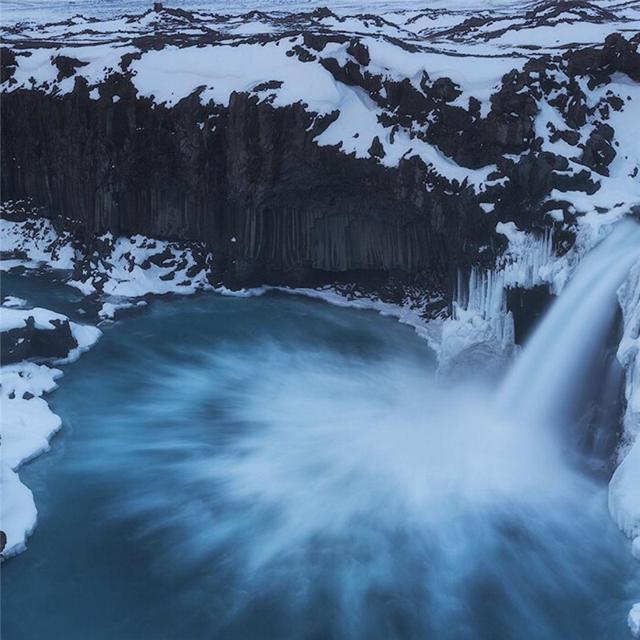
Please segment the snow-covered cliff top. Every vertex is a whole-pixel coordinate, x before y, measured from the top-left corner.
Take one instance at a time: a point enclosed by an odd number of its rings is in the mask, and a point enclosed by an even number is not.
[[[373,14],[346,2],[333,10],[318,7],[297,12],[298,5],[266,3],[265,10],[239,14],[230,10],[174,9],[160,5],[143,13],[95,18],[79,16],[42,24],[29,20],[8,24],[3,29],[4,44],[11,49],[5,54],[2,92],[35,89],[56,96],[68,95],[84,83],[90,99],[117,102],[124,96],[103,90],[107,80],[124,75],[138,96],[170,108],[195,92],[203,105],[227,106],[235,92],[248,94],[277,108],[299,103],[314,116],[315,142],[361,158],[374,158],[384,166],[397,167],[401,160],[418,156],[438,177],[472,186],[478,194],[502,178],[495,171],[496,154],[464,151],[484,133],[450,132],[459,120],[468,131],[481,124],[505,147],[497,157],[530,149],[538,138],[541,148],[576,161],[559,169],[570,176],[591,168],[585,179],[603,184],[595,199],[568,198],[574,207],[582,211],[621,202],[627,205],[640,200],[637,182],[628,179],[638,167],[637,143],[625,135],[617,136],[613,150],[601,123],[628,131],[633,119],[632,105],[638,97],[638,85],[613,65],[608,76],[593,79],[587,59],[577,70],[562,55],[603,41],[614,32],[630,39],[640,33],[640,8],[636,2],[575,2],[499,3],[483,9],[462,3],[420,10],[404,3],[380,3]],[[214,115],[199,123],[200,129],[216,130]],[[525,66],[530,60],[547,58],[544,70]],[[505,75],[514,70],[520,74],[505,80]],[[508,88],[507,98],[496,98]]]

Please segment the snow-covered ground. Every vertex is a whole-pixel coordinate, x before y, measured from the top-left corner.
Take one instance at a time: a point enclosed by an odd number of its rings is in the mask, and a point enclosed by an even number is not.
[[[601,44],[609,34],[618,33],[631,37],[640,31],[640,11],[634,3],[623,4],[601,1],[583,8],[532,10],[533,5],[505,2],[470,10],[479,3],[436,3],[424,9],[402,2],[376,4],[376,15],[356,13],[364,6],[348,3],[311,13],[315,3],[266,3],[262,10],[238,16],[227,3],[193,3],[189,11],[150,10],[138,15],[121,15],[124,10],[141,8],[137,2],[123,6],[104,2],[97,18],[77,15],[45,25],[36,23],[38,13],[30,14],[31,2],[22,13],[19,24],[4,28],[3,41],[17,53],[14,75],[1,85],[3,93],[32,88],[58,97],[73,92],[78,77],[87,80],[90,99],[101,100],[104,81],[115,72],[129,77],[139,96],[151,98],[156,104],[170,107],[196,92],[202,104],[228,105],[233,93],[248,93],[277,108],[301,102],[319,122],[331,114],[338,115],[314,137],[318,146],[336,146],[344,153],[368,159],[376,139],[381,148],[377,161],[393,168],[403,159],[418,156],[435,174],[450,181],[465,182],[481,193],[496,165],[471,168],[455,162],[434,143],[429,130],[438,123],[437,110],[416,123],[398,122],[394,107],[386,107],[386,81],[409,81],[418,92],[442,79],[451,79],[458,93],[450,106],[468,109],[470,99],[478,100],[482,118],[491,110],[491,95],[497,91],[505,74],[544,54],[556,55],[580,45]],[[554,131],[566,129],[566,116],[556,102],[573,82],[558,59],[529,88],[537,97],[536,135],[543,139],[543,150],[562,152],[571,159],[565,174],[574,175],[586,168],[574,155],[585,144],[602,118],[618,132],[633,127],[640,89],[623,74],[595,89],[584,87],[591,110],[617,96],[623,105],[605,118],[599,109],[578,127],[578,141],[572,145],[550,137]],[[583,211],[613,204],[634,205],[640,197],[640,187],[632,175],[639,158],[637,139],[619,135],[617,153],[608,175],[592,177],[602,184],[596,195],[587,197],[580,191],[552,195]],[[364,79],[377,78],[383,88],[363,90],[360,81],[338,82],[331,64],[345,69],[357,67]],[[216,126],[216,117],[208,116],[198,125],[213,130]],[[351,48],[354,36],[367,53],[361,55]],[[73,61],[71,71],[62,71],[61,60]],[[552,82],[559,86],[550,93],[539,88]],[[154,38],[159,43],[148,49],[147,38]],[[86,7],[81,3],[73,6],[76,13]],[[293,8],[307,13],[291,14]]]
[[[371,10],[391,12],[408,8],[416,10],[427,8],[454,9],[499,10],[512,5],[522,8],[523,3],[512,0],[431,0],[368,0],[333,0],[329,3],[325,0],[181,0],[180,7],[187,10],[212,11],[240,14],[254,10],[275,12],[282,11],[306,11],[330,5],[333,11],[344,12],[365,12]],[[46,2],[39,0],[5,0],[2,7],[2,22],[8,24],[32,20],[40,22],[62,20],[76,14],[102,18],[112,18],[125,13],[135,13],[147,10],[153,3],[149,0],[76,0],[72,2],[65,0],[53,0]],[[172,7],[174,3],[164,3]],[[615,4],[611,1],[602,4]]]

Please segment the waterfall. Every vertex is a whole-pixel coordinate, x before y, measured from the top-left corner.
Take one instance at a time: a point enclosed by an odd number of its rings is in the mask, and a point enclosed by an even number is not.
[[[604,364],[599,361],[603,346],[612,328],[618,312],[616,292],[623,282],[635,260],[640,256],[640,225],[631,220],[624,220],[617,225],[608,237],[592,250],[580,263],[572,279],[552,306],[540,325],[526,344],[522,353],[504,382],[499,392],[499,404],[505,411],[536,424],[564,424],[577,417],[576,410],[592,391],[594,377],[601,375]]]

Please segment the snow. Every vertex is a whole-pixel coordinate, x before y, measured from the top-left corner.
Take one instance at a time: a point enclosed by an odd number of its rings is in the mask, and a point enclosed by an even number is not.
[[[60,236],[55,230],[51,222],[44,218],[31,218],[23,223],[0,219],[0,244],[3,252],[13,252],[17,251],[25,253],[27,258],[0,260],[0,270],[5,270],[20,264],[30,267],[38,266],[38,263],[46,263],[49,267],[57,269],[72,269],[74,262],[74,250],[71,244],[70,236],[66,234]]]
[[[63,374],[61,370],[48,365],[31,362],[22,362],[0,367],[0,387],[2,451],[0,468],[2,503],[0,507],[0,518],[7,537],[6,547],[2,554],[3,559],[26,549],[26,538],[35,528],[37,513],[32,493],[19,479],[17,471],[23,463],[49,450],[50,439],[61,427],[61,419],[52,412],[42,396],[57,388],[56,380]],[[66,316],[42,308],[20,309],[3,306],[0,310],[0,331],[4,332],[24,326],[27,318],[34,318],[36,328],[43,330],[54,330],[53,322],[69,322]],[[59,364],[72,361],[89,348],[99,339],[101,332],[95,327],[70,322],[71,332],[78,345]],[[9,297],[8,302],[24,304],[23,300]]]
[[[421,51],[412,53],[386,40],[370,38],[365,38],[361,41],[369,48],[371,59],[368,69],[374,73],[381,73],[397,80],[408,78],[412,79],[417,87],[423,72],[427,73],[431,82],[441,78],[449,78],[461,88],[463,94],[456,100],[466,107],[469,98],[472,96],[486,104],[505,74],[514,69],[521,69],[529,58],[523,56],[515,56],[497,52],[493,55],[483,55],[477,52],[473,55],[460,55],[450,52]]]
[[[323,58],[333,57],[341,64],[352,60],[345,43],[332,41],[319,52],[310,51],[317,59],[302,63],[293,49],[304,44],[303,36],[290,34],[319,27],[327,33],[358,34],[372,58],[364,71],[397,81],[407,78],[418,90],[425,71],[431,82],[448,76],[463,92],[452,104],[466,108],[472,96],[480,101],[482,115],[489,113],[490,99],[505,73],[522,67],[538,51],[526,49],[532,45],[554,51],[557,46],[570,47],[576,42],[600,41],[611,32],[628,30],[631,34],[640,23],[640,15],[630,7],[616,7],[616,18],[600,24],[571,11],[546,18],[550,25],[540,25],[536,18],[525,18],[517,3],[457,3],[452,11],[449,3],[431,3],[428,13],[420,13],[418,3],[377,2],[375,8],[380,20],[352,14],[357,10],[369,12],[369,7],[357,2],[342,2],[332,8],[336,15],[323,18],[286,16],[294,8],[309,10],[312,5],[286,1],[258,3],[274,13],[257,13],[220,20],[214,13],[200,12],[192,18],[179,18],[163,11],[151,11],[137,16],[119,17],[114,8],[100,12],[102,20],[94,23],[76,15],[70,22],[40,26],[25,21],[5,34],[9,41],[48,38],[49,46],[35,46],[19,56],[14,81],[3,84],[3,92],[34,87],[51,94],[64,95],[73,89],[77,76],[87,79],[92,100],[100,97],[98,86],[113,72],[129,73],[139,94],[169,107],[198,91],[201,102],[227,106],[234,92],[248,92],[278,108],[301,102],[309,113],[323,115],[339,110],[339,116],[315,141],[320,145],[336,145],[343,153],[366,159],[373,139],[379,138],[385,153],[378,161],[385,166],[397,166],[401,159],[418,155],[437,173],[450,180],[467,181],[477,191],[494,167],[474,171],[461,167],[415,135],[421,132],[401,127],[393,133],[379,122],[383,112],[362,89],[335,81],[321,63]],[[593,200],[578,193],[571,195],[580,211],[591,209],[599,202],[618,202],[628,186],[626,204],[639,189],[628,180],[630,161],[613,174]],[[536,127],[547,148],[573,153],[565,141],[550,143],[546,126],[549,119],[561,125],[562,117],[542,101]],[[71,77],[57,81],[58,71],[52,60],[59,54],[85,62]],[[183,46],[167,46],[145,50],[138,42],[147,38],[180,33]],[[494,9],[481,15],[489,22],[451,34],[447,30],[468,20],[471,6]],[[256,9],[240,2],[236,5],[214,4],[213,8],[234,14],[242,8]],[[203,43],[197,36],[213,31],[225,35],[220,41]],[[256,91],[255,87],[273,80],[282,84],[277,88]],[[126,72],[121,65],[124,54],[136,53]],[[621,117],[633,128],[632,108],[627,108]],[[624,145],[638,148],[631,135]],[[618,155],[628,157],[625,147]],[[140,5],[131,1],[131,11]],[[593,123],[584,127],[585,136]],[[266,41],[256,41],[261,34]]]
[[[66,316],[41,308],[35,308],[27,310],[3,307],[0,310],[0,332],[4,332],[26,326],[27,321],[30,317],[34,318],[35,324],[35,328],[41,330],[55,330],[55,323],[63,322],[67,320]]]
[[[56,364],[66,364],[74,362],[79,358],[81,354],[88,350],[100,339],[102,332],[96,327],[90,325],[86,325],[70,322],[72,335],[76,341],[78,346],[70,351],[66,357],[57,361]]]
[[[609,484],[609,509],[613,519],[621,530],[629,537],[633,539],[631,551],[635,559],[640,560],[640,359],[640,259],[631,269],[627,280],[617,293],[623,314],[624,330],[617,354],[618,359],[625,369],[625,394],[626,406],[623,421],[624,432],[618,455],[619,464]],[[634,637],[640,637],[640,602],[632,607],[628,617],[629,628]]]
[[[6,558],[26,550],[26,537],[32,533],[37,521],[37,512],[31,490],[22,483],[17,474],[8,465],[0,464],[0,488],[2,495],[2,502],[0,506],[0,519],[2,523],[2,529],[6,535],[6,545],[1,557]]]
[[[631,632],[632,636],[636,638],[640,637],[640,603],[636,603],[632,608],[628,616],[628,625]]]
[[[188,295],[200,290],[212,289],[207,278],[207,270],[211,265],[212,258],[200,243],[184,243],[155,240],[139,235],[114,239],[109,233],[100,237],[103,242],[111,243],[109,252],[102,257],[92,256],[90,273],[77,279],[70,279],[66,282],[87,296],[98,292],[116,298],[136,298],[151,294],[155,295],[170,294]],[[7,270],[19,265],[29,268],[37,268],[44,265],[56,269],[71,270],[88,258],[82,251],[74,249],[69,234],[58,234],[49,220],[41,218],[30,218],[27,222],[0,221],[0,240],[3,252],[20,251],[25,257],[14,259],[0,260],[0,270]],[[6,323],[23,326],[20,314],[9,311],[5,314],[3,310]],[[57,315],[42,309],[42,327],[51,328],[46,318],[55,319]],[[195,253],[204,257],[204,263],[196,262]]]
[[[53,59],[58,56],[64,56],[77,59],[85,64],[79,68],[79,75],[87,79],[90,86],[100,83],[115,70],[120,70],[120,63],[123,56],[128,53],[133,53],[137,50],[128,46],[123,47],[110,43],[108,44],[94,44],[81,47],[64,47],[53,50],[46,48],[30,50],[31,56],[19,56],[20,63],[17,67],[14,77],[16,83],[12,85],[11,91],[34,86],[47,88],[49,92],[56,92],[58,96],[69,93],[74,89],[76,75],[57,81],[58,69],[53,63]]]
[[[287,56],[288,47],[283,40],[261,45],[246,44],[237,46],[193,47],[181,48],[170,46],[158,51],[149,51],[139,60],[134,60],[130,66],[133,73],[133,83],[141,96],[153,97],[157,103],[171,106],[197,89],[203,88],[200,99],[204,104],[211,100],[217,104],[228,106],[232,92],[251,91],[255,86],[269,80],[279,81],[283,83],[280,88],[269,93],[274,97],[273,106],[283,106],[299,102],[307,104],[310,110],[322,114],[332,111],[339,98],[335,82],[331,74],[318,64],[302,63],[294,56]],[[247,64],[247,59],[251,59],[251,64]]]
[[[115,318],[117,311],[121,310],[146,306],[146,301],[142,300],[134,303],[125,301],[107,302],[103,303],[98,313],[101,320],[112,320]]]
[[[18,468],[25,461],[47,450],[50,436],[61,427],[61,420],[49,410],[48,405],[40,396],[57,388],[55,380],[63,374],[59,369],[30,362],[4,366],[0,370],[0,379],[2,383],[3,413],[3,453],[2,460],[13,469]],[[37,397],[27,400],[22,397],[27,392]],[[15,398],[9,398],[10,394],[15,394]]]
[[[210,287],[204,266],[197,265],[190,246],[177,243],[148,239],[140,234],[129,238],[123,237],[115,239],[108,259],[99,259],[93,265],[93,271],[86,280],[69,280],[68,284],[75,287],[87,295],[97,292],[96,281],[106,277],[106,281],[102,286],[102,292],[107,295],[126,298],[142,297],[148,294],[160,295],[169,293],[187,295]],[[163,253],[168,257],[160,263],[150,261]],[[102,238],[112,239],[108,234]]]
[[[18,297],[12,296],[5,296],[2,301],[2,306],[9,308],[18,308],[23,307],[27,304],[26,300]]]
[[[622,30],[615,24],[607,23],[601,24],[584,22],[580,19],[573,22],[556,25],[544,25],[535,27],[510,30],[500,37],[493,40],[493,44],[513,46],[526,45],[533,43],[541,47],[551,48],[573,44],[583,44],[600,43],[612,32]]]
[[[26,538],[35,526],[37,514],[32,493],[20,480],[16,471],[22,463],[48,450],[50,437],[62,426],[59,417],[52,412],[41,396],[56,388],[55,380],[63,374],[60,370],[33,363],[22,363],[0,367],[0,399],[2,406],[2,455],[0,467],[2,502],[0,509],[2,528],[7,536],[7,543],[2,557],[8,557],[25,550]],[[25,398],[26,393],[34,396]]]
[[[548,199],[566,201],[572,204],[577,212],[584,213],[595,212],[599,209],[612,209],[613,204],[627,209],[640,201],[640,182],[634,175],[640,165],[640,139],[635,135],[625,134],[635,130],[637,118],[637,105],[640,101],[640,85],[631,81],[625,74],[616,73],[611,77],[611,82],[593,90],[588,89],[584,80],[582,88],[586,95],[590,107],[594,107],[610,95],[614,95],[622,99],[623,105],[619,112],[611,109],[606,123],[619,133],[615,138],[615,145],[616,156],[608,167],[609,175],[605,176],[592,172],[592,179],[601,185],[594,194],[588,195],[581,191],[552,191]],[[535,120],[536,135],[543,139],[543,149],[566,157],[570,159],[580,155],[581,150],[579,146],[572,146],[561,140],[552,143],[549,139],[551,130],[547,125],[551,123],[556,129],[561,130],[568,128],[560,113],[545,100],[538,100],[539,111]],[[600,117],[596,111],[595,115],[589,117],[587,123],[578,130],[580,137],[580,144],[584,144],[588,139]],[[585,170],[585,166],[570,160],[569,174]],[[567,79],[560,76],[555,79],[566,83]]]

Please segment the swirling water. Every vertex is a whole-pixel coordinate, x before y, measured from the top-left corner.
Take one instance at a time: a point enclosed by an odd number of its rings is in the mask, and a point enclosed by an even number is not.
[[[2,566],[2,638],[120,639],[399,638],[553,640],[627,638],[626,612],[640,590],[640,576],[623,537],[610,521],[606,508],[606,486],[568,463],[552,431],[532,429],[498,415],[493,408],[494,384],[438,382],[432,352],[410,329],[373,313],[331,307],[321,302],[277,294],[248,299],[208,295],[155,301],[143,312],[104,327],[103,340],[69,367],[50,401],[65,423],[50,453],[25,466],[21,476],[34,491],[41,519],[26,552]],[[78,307],[72,291],[45,278],[7,278],[4,290],[67,313]]]

